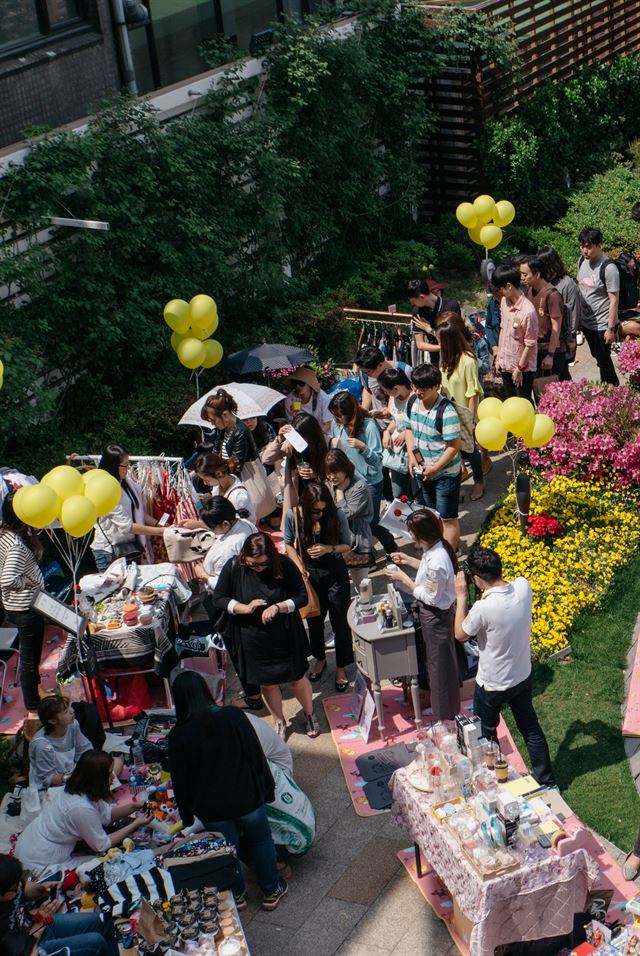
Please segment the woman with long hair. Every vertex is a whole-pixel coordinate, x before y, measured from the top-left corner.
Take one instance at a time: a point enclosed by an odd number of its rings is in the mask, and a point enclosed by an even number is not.
[[[210,494],[214,496],[220,495],[227,499],[234,507],[239,516],[255,523],[256,517],[253,503],[246,488],[237,476],[231,473],[228,460],[224,459],[214,452],[198,456],[195,462],[194,469],[197,476],[210,490]]]
[[[104,571],[119,556],[126,555],[129,561],[139,559],[142,554],[142,548],[137,536],[162,536],[164,529],[158,526],[156,520],[144,511],[142,492],[139,485],[129,477],[129,453],[121,445],[111,444],[104,449],[98,467],[108,472],[120,483],[122,490],[121,499],[115,509],[97,520],[91,547],[98,571]]]
[[[38,877],[64,869],[74,869],[82,860],[72,856],[78,840],[84,841],[95,855],[102,855],[140,827],[151,822],[151,815],[143,813],[111,834],[105,832],[105,827],[141,809],[137,803],[131,802],[117,806],[112,804],[111,785],[113,777],[113,756],[101,750],[89,750],[81,756],[63,788],[59,786],[43,804],[40,815],[27,825],[17,841],[15,853],[24,866]]]
[[[460,710],[460,688],[466,664],[464,650],[454,637],[455,576],[458,570],[458,562],[454,550],[444,537],[442,521],[435,512],[427,509],[413,512],[407,520],[407,527],[415,544],[423,553],[420,560],[401,552],[394,553],[391,558],[396,565],[417,569],[415,581],[403,570],[387,571],[387,576],[410,592],[416,600],[430,690],[433,715],[436,720],[452,720]]]
[[[330,403],[329,408],[334,417],[334,423],[332,427],[333,445],[342,449],[354,466],[357,474],[369,487],[371,493],[373,508],[371,530],[388,555],[394,550],[394,536],[379,524],[380,507],[383,495],[383,477],[381,433],[375,421],[367,416],[351,392],[340,391],[335,394]]]
[[[20,654],[20,680],[24,706],[31,716],[35,716],[39,701],[39,666],[43,643],[44,629],[44,618],[31,608],[36,595],[45,585],[38,563],[43,557],[43,548],[35,531],[23,523],[15,513],[13,505],[15,492],[4,500],[0,530],[0,592],[8,623],[17,628]]]
[[[458,405],[468,408],[475,418],[479,402],[483,394],[478,375],[478,364],[471,345],[461,330],[459,320],[454,321],[445,321],[438,325],[437,332],[440,348],[442,381],[441,390],[445,396]],[[462,458],[470,464],[474,483],[470,497],[472,501],[478,500],[483,496],[485,488],[481,454],[478,446],[474,443],[473,453],[461,452]]]
[[[287,512],[298,503],[302,490],[307,482],[324,480],[324,459],[327,449],[326,437],[316,418],[307,412],[299,412],[294,415],[291,424],[286,424],[281,427],[275,440],[271,442],[263,452],[263,461],[266,466],[282,467],[283,494],[282,517],[282,528]],[[287,439],[287,434],[293,429],[304,439],[307,447],[300,453]]]
[[[328,612],[334,632],[336,661],[335,690],[342,693],[349,687],[345,669],[353,660],[351,635],[346,616],[350,598],[349,578],[343,555],[351,551],[351,534],[345,512],[337,509],[329,488],[322,483],[311,483],[304,488],[298,508],[287,513],[284,532],[284,544],[296,550],[304,564],[320,602],[320,615],[308,619],[309,640],[316,662],[309,676],[310,681],[317,682],[327,665],[324,641],[324,623]]]
[[[545,245],[538,251],[537,256],[543,267],[542,275],[545,280],[553,285],[561,294],[564,306],[570,318],[569,328],[562,331],[567,333],[567,361],[570,365],[575,359],[581,323],[582,313],[581,299],[578,286],[574,279],[569,276],[566,268],[557,250],[551,246]],[[567,369],[567,376],[570,380],[570,375]]]
[[[287,883],[279,877],[276,855],[265,806],[274,801],[274,781],[257,736],[246,716],[234,706],[217,708],[202,674],[183,670],[172,682],[177,724],[168,736],[168,750],[173,788],[183,824],[190,825],[199,819],[208,831],[220,832],[239,851],[241,842],[248,853],[263,894],[262,909],[273,910],[287,891]],[[232,889],[239,909],[246,909],[246,886],[238,858]]]
[[[373,554],[373,538],[371,530],[371,520],[373,508],[370,491],[365,482],[356,476],[354,466],[341,449],[330,449],[326,455],[325,461],[326,479],[332,494],[337,509],[345,513],[351,534],[351,551],[345,554],[344,558],[354,585],[358,587],[361,580],[368,573],[367,568],[371,562]]]
[[[263,697],[282,737],[287,733],[280,684],[287,682],[304,711],[307,736],[314,738],[319,735],[319,726],[313,710],[312,688],[306,676],[307,664],[307,640],[299,610],[308,603],[306,587],[298,569],[290,558],[279,554],[269,534],[257,532],[246,539],[238,557],[227,562],[221,572],[213,594],[213,605],[226,615],[220,627],[231,653],[238,662],[238,675],[243,685],[260,685]]]

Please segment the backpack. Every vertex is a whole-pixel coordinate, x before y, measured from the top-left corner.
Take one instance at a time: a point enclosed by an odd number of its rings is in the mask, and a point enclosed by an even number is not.
[[[632,273],[629,269],[628,262],[629,253],[623,253],[615,260],[605,258],[600,266],[599,277],[606,291],[606,280],[605,275],[607,266],[612,264],[618,269],[620,287],[618,307],[620,313],[637,307],[640,297],[636,283]],[[585,259],[582,255],[579,260],[578,267],[579,269]]]
[[[442,399],[439,403],[436,413],[436,417],[434,425],[437,432],[442,436],[443,432],[443,425],[444,413],[447,405],[453,406],[460,420],[460,428],[461,450],[467,454],[473,453],[475,447],[474,426],[474,419],[473,415],[469,409],[454,402],[442,395]],[[405,414],[408,420],[410,420],[411,411],[417,399],[417,395],[413,395],[408,401]]]

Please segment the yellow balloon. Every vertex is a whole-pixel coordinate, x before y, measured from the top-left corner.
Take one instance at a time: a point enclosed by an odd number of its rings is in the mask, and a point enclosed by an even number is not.
[[[218,364],[222,358],[223,354],[223,347],[217,340],[211,339],[203,343],[205,348],[205,357],[202,362],[202,368],[211,368]]]
[[[544,446],[552,439],[555,432],[555,426],[553,421],[547,414],[536,414],[534,419],[533,426],[530,433],[526,434],[524,440],[526,447],[531,448],[538,448]]]
[[[173,332],[170,339],[170,343],[173,350],[177,352],[178,346],[183,340],[187,338],[192,337],[196,333],[190,329],[186,334],[182,334],[175,332]]]
[[[194,369],[201,366],[206,353],[205,346],[199,339],[192,337],[187,337],[178,344],[177,353],[178,358],[182,365],[190,369]]]
[[[191,325],[195,328],[199,328],[204,329],[217,319],[217,306],[214,300],[209,296],[204,294],[200,294],[193,297],[189,303],[189,311],[191,319]]]
[[[486,224],[480,228],[480,240],[482,245],[489,250],[494,248],[499,245],[503,237],[502,229],[498,226],[494,224]]]
[[[18,518],[29,526],[40,529],[52,524],[57,519],[60,509],[60,500],[54,489],[42,484],[25,486],[18,491],[14,497],[13,502],[14,511]]]
[[[478,220],[476,212],[472,203],[464,202],[459,204],[456,210],[456,218],[460,224],[467,228],[473,228],[478,224]]]
[[[479,245],[483,245],[480,238],[480,233],[483,227],[479,225],[475,227],[468,229],[468,234],[471,241]]]
[[[494,397],[487,397],[480,402],[477,409],[477,414],[478,420],[482,420],[486,418],[492,417],[500,419],[502,407],[502,401]]]
[[[95,505],[89,498],[81,495],[74,495],[63,502],[60,516],[60,520],[63,528],[71,537],[78,538],[82,537],[93,529],[98,517]],[[91,486],[92,482],[87,487]]]
[[[101,469],[96,469],[97,475],[85,485],[85,497],[93,503],[98,517],[105,515],[114,510],[121,500],[122,488],[119,482],[109,473]]]
[[[2,361],[0,359],[0,390],[3,386],[4,366]]]
[[[83,494],[84,486],[81,473],[76,469],[68,465],[60,465],[48,472],[42,479],[42,484],[46,485],[54,490],[62,501],[74,496],[78,496]]]
[[[490,417],[479,421],[475,430],[475,435],[479,444],[486,449],[492,451],[498,451],[503,448],[507,438],[507,430],[501,420],[497,418]]]
[[[82,481],[85,486],[94,478],[102,473],[102,470],[97,468],[92,468],[82,474]]]
[[[184,300],[180,299],[172,299],[165,305],[163,313],[166,324],[175,332],[179,334],[185,334],[189,328],[190,324],[189,304]]]
[[[527,400],[521,397],[510,397],[503,403],[500,415],[501,420],[507,429],[513,433],[516,437],[522,437],[528,433],[533,426],[535,414],[532,404]]]
[[[191,334],[197,338],[202,341],[209,338],[216,330],[218,326],[218,318],[216,315],[216,319],[205,329],[193,328]]]
[[[495,205],[496,209],[496,213],[493,218],[493,222],[498,226],[503,228],[509,225],[514,220],[516,213],[514,205],[509,200],[499,200]]]
[[[495,202],[491,196],[485,194],[477,197],[476,198],[473,203],[473,207],[478,219],[478,224],[484,224],[488,222],[493,218],[495,211]]]

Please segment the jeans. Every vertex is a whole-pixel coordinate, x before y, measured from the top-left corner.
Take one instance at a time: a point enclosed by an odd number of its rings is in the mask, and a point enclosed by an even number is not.
[[[532,702],[532,674],[528,678],[513,687],[503,691],[489,691],[476,683],[474,698],[474,713],[481,719],[482,736],[488,739],[497,740],[497,729],[502,707],[508,703],[517,726],[525,741],[531,761],[533,776],[538,783],[551,786],[555,784],[548,746]]]
[[[320,615],[308,619],[309,639],[312,654],[319,662],[327,658],[324,643],[324,622],[328,611],[335,638],[335,658],[337,667],[345,667],[353,662],[352,634],[347,622],[347,612],[350,600],[350,589],[348,571],[344,561],[340,556],[331,560],[332,567],[327,565],[320,567],[308,566],[310,580],[318,595],[320,606]]]
[[[389,469],[389,474],[392,492],[394,498],[400,498],[403,496],[409,496],[410,492],[410,478],[409,474],[396,471]]]
[[[39,665],[42,651],[44,634],[44,619],[33,610],[16,611],[6,610],[6,616],[8,622],[18,629],[19,637],[20,665],[20,680],[24,706],[28,711],[37,710],[40,701],[38,691],[39,679]]]
[[[387,554],[395,550],[395,543],[393,535],[386,529],[379,525],[380,507],[383,495],[383,479],[377,483],[369,485],[373,506],[373,515],[371,523],[371,529],[373,534],[378,540]]]
[[[93,550],[93,556],[98,572],[103,572],[109,567],[114,560],[114,556],[111,551],[97,550]]]
[[[268,896],[276,892],[280,882],[275,847],[272,838],[265,806],[264,804],[253,811],[232,820],[220,821],[203,821],[206,830],[221,832],[229,843],[235,846],[239,855],[241,839],[243,850],[247,851],[254,868],[258,882],[264,895]],[[245,884],[239,861],[236,865],[236,878],[232,887],[234,895],[238,896],[245,892]]]
[[[532,371],[522,372],[523,376],[522,385],[516,386],[513,381],[512,373],[503,371],[502,370],[501,375],[506,398],[513,397],[523,397],[533,404],[532,393],[534,374]]]
[[[461,458],[470,465],[474,483],[484,483],[484,475],[480,450],[477,444],[474,444],[474,451],[471,453],[461,451]]]
[[[55,952],[64,947],[69,947],[72,956],[118,956],[119,952],[111,921],[105,924],[98,913],[78,913],[74,912],[55,916],[52,926],[46,928],[40,940],[40,948],[47,954]]]
[[[599,331],[583,327],[582,330],[592,355],[596,360],[599,369],[602,382],[614,385],[619,385],[619,379],[614,366],[611,356],[611,345],[606,344],[604,340],[605,330]]]
[[[415,499],[415,503],[422,503],[427,507],[437,511],[443,520],[452,520],[458,517],[461,476],[461,472],[454,476],[441,475],[435,478],[419,482]]]

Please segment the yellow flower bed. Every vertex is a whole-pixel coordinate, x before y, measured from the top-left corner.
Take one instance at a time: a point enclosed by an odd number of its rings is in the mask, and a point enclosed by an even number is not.
[[[619,569],[628,563],[640,545],[640,498],[637,492],[621,493],[600,482],[587,482],[560,476],[543,485],[532,477],[531,515],[546,513],[558,521],[564,530],[551,546],[539,539],[521,533],[516,512],[515,494],[510,494],[492,517],[488,526],[480,536],[478,543],[496,550],[502,558],[505,578],[512,579],[520,575],[526,577],[533,589],[533,613],[532,652],[535,659],[543,659],[567,646],[572,625],[580,612],[597,607]]]

